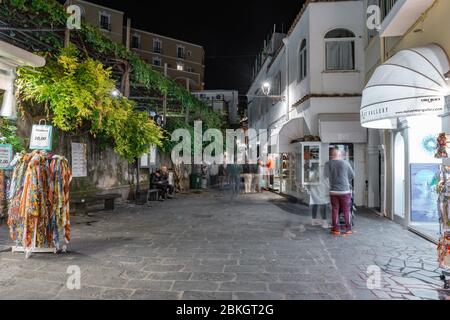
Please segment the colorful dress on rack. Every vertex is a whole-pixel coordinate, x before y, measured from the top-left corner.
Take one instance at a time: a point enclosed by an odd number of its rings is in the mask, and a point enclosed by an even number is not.
[[[23,153],[13,160],[12,164],[14,169],[10,189],[8,219],[11,237],[17,245],[26,248],[36,247],[41,248],[59,248],[59,232],[63,232],[66,243],[70,241],[69,187],[72,176],[66,159],[58,156],[51,156],[43,151],[34,151],[29,154]]]

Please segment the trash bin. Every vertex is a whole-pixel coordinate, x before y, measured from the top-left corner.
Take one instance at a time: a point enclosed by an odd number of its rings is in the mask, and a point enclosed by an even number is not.
[[[201,187],[201,174],[193,173],[190,176],[190,188],[195,190],[196,189],[200,189]]]
[[[136,196],[136,204],[139,205],[145,205],[147,203],[148,199],[147,200],[148,192],[147,190],[142,190],[138,192]]]

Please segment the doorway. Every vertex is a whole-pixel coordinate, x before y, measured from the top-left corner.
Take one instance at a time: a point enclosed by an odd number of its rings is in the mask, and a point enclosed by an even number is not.
[[[406,153],[405,142],[403,137],[401,133],[397,133],[395,137],[394,148],[394,192],[393,196],[394,208],[394,219],[403,221],[406,217],[405,207],[406,191],[406,168],[405,163]]]

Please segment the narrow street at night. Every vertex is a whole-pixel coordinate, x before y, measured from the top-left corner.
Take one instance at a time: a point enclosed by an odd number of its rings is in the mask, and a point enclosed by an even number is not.
[[[116,211],[93,213],[89,217],[73,216],[73,239],[67,254],[51,255],[34,255],[24,263],[23,255],[6,252],[0,253],[0,298],[5,299],[163,299],[276,300],[393,299],[415,300],[420,299],[444,299],[434,245],[390,221],[364,210],[357,214],[354,236],[348,237],[332,237],[326,229],[311,226],[308,208],[270,193],[247,195],[231,202],[228,192],[222,193],[210,191],[180,195],[177,199],[145,208],[123,203]],[[66,288],[67,268],[75,264],[81,268],[81,290],[70,291]],[[380,289],[369,290],[367,285],[368,267],[376,265],[383,271]],[[0,246],[6,248],[10,242],[6,228],[2,227]]]

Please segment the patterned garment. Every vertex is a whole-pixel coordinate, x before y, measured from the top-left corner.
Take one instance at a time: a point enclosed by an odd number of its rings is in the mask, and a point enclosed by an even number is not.
[[[66,159],[59,156],[52,156],[42,151],[34,151],[29,154],[23,153],[12,162],[14,169],[11,182],[9,199],[10,205],[8,213],[8,221],[11,237],[18,246],[29,248],[34,246],[38,248],[59,248],[59,233],[61,229],[67,244],[70,240],[70,228],[69,187],[72,176]]]

